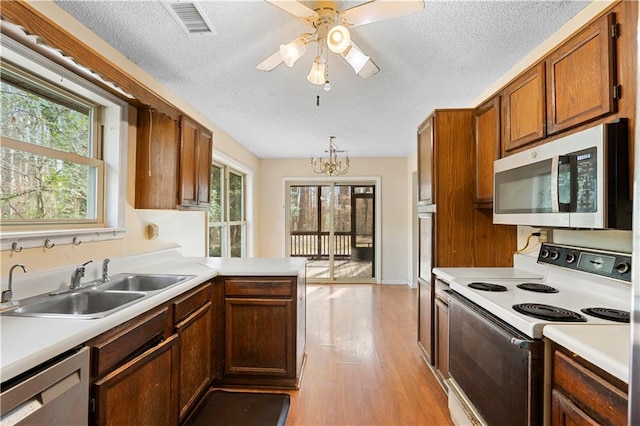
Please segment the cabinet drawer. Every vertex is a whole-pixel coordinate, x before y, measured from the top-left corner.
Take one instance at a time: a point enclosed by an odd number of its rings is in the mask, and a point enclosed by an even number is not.
[[[292,293],[292,281],[289,279],[261,279],[257,280],[229,279],[225,281],[225,296],[243,296],[252,297],[256,296],[271,297],[291,297]]]
[[[599,422],[613,424],[627,424],[627,396],[626,392],[569,356],[563,352],[555,351],[553,358],[553,387],[569,397],[579,408]]]
[[[95,377],[100,377],[122,363],[139,354],[158,341],[163,337],[168,328],[168,308],[164,308],[146,317],[135,320],[115,329],[113,333],[109,332],[89,343],[92,349],[92,372]]]
[[[172,303],[173,307],[173,317],[174,325],[180,322],[189,315],[211,301],[211,283],[207,283],[206,285],[197,288],[176,300]]]

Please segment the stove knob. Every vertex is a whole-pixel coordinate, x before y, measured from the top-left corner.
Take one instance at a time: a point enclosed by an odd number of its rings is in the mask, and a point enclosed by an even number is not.
[[[576,258],[575,254],[571,253],[568,253],[566,257],[566,262],[571,264],[571,263],[575,262]]]
[[[547,249],[542,249],[540,254],[541,254],[542,259],[543,258],[547,258],[549,255],[549,250]]]
[[[624,274],[630,271],[631,267],[631,265],[627,262],[620,262],[615,266],[616,272],[617,270],[620,274]]]
[[[550,257],[553,260],[557,260],[559,257],[559,252],[555,250],[551,252]]]

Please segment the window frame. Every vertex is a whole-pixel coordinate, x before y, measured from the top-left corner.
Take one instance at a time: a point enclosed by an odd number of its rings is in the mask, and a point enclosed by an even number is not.
[[[63,67],[24,45],[2,34],[0,40],[2,47],[2,61],[12,64],[23,70],[29,70],[28,75],[54,87],[61,87],[63,91],[97,105],[100,117],[94,117],[94,121],[100,119],[102,123],[102,132],[97,132],[95,136],[100,138],[93,149],[102,150],[102,181],[95,190],[101,191],[104,206],[96,212],[101,221],[96,221],[81,223],[77,221],[55,223],[51,222],[31,225],[3,225],[0,229],[0,249],[19,251],[23,248],[28,248],[68,244],[124,238],[126,231],[126,192],[128,125],[129,106],[126,102],[86,80],[79,75]],[[17,141],[13,142],[7,138],[3,138],[3,146],[16,143],[29,143]]]
[[[221,221],[214,221],[208,220],[208,229],[216,227],[221,229],[221,257],[231,257],[231,226],[241,226],[241,255],[238,257],[246,257],[248,249],[247,237],[248,233],[247,208],[247,184],[248,174],[234,167],[218,161],[213,161],[211,166],[221,168],[221,191],[220,195],[221,213]],[[229,175],[232,174],[242,178],[242,188],[241,207],[240,211],[242,220],[238,221],[230,221],[230,214]],[[212,193],[211,198],[211,204],[214,205],[214,198]],[[206,238],[209,239],[210,234],[208,230]],[[209,247],[209,241],[207,241],[207,247]],[[214,190],[212,185],[211,190]]]

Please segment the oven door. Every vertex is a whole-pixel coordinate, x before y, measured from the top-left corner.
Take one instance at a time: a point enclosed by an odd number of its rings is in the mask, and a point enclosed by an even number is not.
[[[457,293],[450,291],[449,316],[449,372],[453,380],[485,422],[491,425],[503,424],[516,425],[536,425],[541,423],[542,415],[543,353],[543,341],[529,338],[511,327]]]

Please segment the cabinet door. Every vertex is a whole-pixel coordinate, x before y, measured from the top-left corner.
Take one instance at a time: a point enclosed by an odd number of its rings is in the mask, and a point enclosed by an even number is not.
[[[552,392],[551,417],[551,425],[558,426],[595,426],[600,424],[595,421],[569,399],[561,393],[554,389]]]
[[[291,299],[231,298],[225,298],[225,375],[263,376],[278,377],[295,377],[295,348],[294,344],[295,336],[293,312]]]
[[[506,87],[503,93],[502,122],[503,128],[502,142],[504,152],[509,152],[545,137],[545,72],[544,63],[540,63],[518,78]]]
[[[423,204],[431,204],[435,202],[433,198],[433,169],[434,147],[433,143],[434,139],[433,116],[422,124],[418,130],[418,148],[417,152],[418,158],[418,180],[419,188],[418,201]]]
[[[433,348],[433,300],[434,296],[432,292],[432,286],[429,282],[419,278],[418,283],[419,298],[418,299],[418,345],[422,352],[426,360],[430,365],[434,365]]]
[[[178,423],[177,395],[178,339],[177,335],[173,335],[167,340],[145,352],[95,383],[93,389],[96,406],[94,418],[96,424],[118,426],[127,424],[134,425],[173,425]]]
[[[181,122],[180,171],[180,197],[179,201],[182,206],[195,207],[198,203],[198,191],[197,148],[199,141],[199,129],[197,125],[183,116]]]
[[[493,204],[493,162],[500,158],[500,96],[497,96],[477,108],[475,112],[475,159],[476,165],[474,198],[477,208],[492,208]]]
[[[613,91],[615,83],[614,56],[614,41],[612,35],[613,14],[609,14],[594,23],[553,52],[546,60],[548,84],[547,89],[548,120],[547,131],[551,134],[570,128],[604,115],[614,112],[615,106]]]
[[[211,179],[212,157],[213,143],[211,134],[201,129],[198,136],[197,159],[197,202],[199,207],[207,207],[210,205],[211,187]]]
[[[185,416],[198,401],[198,399],[209,386],[212,380],[213,359],[212,330],[213,323],[212,312],[212,303],[210,302],[176,325],[176,331],[180,338],[180,370],[179,403],[180,419],[183,420]]]
[[[136,155],[135,198],[135,208],[140,209],[174,209],[176,204],[178,169],[179,126],[177,121],[160,113],[147,110],[138,109]]]
[[[435,298],[434,309],[434,326],[435,336],[434,340],[435,346],[435,365],[438,377],[442,382],[449,378],[448,365],[449,352],[448,333],[448,305],[438,298]]]

